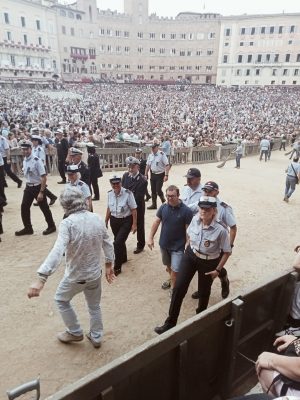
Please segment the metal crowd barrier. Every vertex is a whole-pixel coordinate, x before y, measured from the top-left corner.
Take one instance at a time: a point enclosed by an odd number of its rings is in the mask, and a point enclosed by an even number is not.
[[[246,393],[257,381],[253,362],[261,352],[271,350],[275,332],[281,329],[288,314],[297,274],[291,272],[274,278],[233,300],[227,299],[211,307],[206,311],[187,320],[169,331],[145,343],[134,350],[124,355],[47,398],[46,400],[183,400],[201,399],[206,400],[221,400]]]

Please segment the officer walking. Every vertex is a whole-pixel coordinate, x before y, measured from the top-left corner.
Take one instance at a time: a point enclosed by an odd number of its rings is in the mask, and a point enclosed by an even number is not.
[[[229,227],[229,233],[230,245],[233,249],[237,232],[237,228],[236,221],[233,211],[232,207],[222,201],[218,198],[219,190],[218,184],[212,181],[208,181],[203,187],[204,196],[205,195],[212,197],[216,199],[217,209],[218,214],[217,217],[220,222],[228,229]],[[227,271],[225,268],[222,268],[219,277],[221,281],[221,292],[222,298],[227,298],[230,292],[229,289],[230,282],[229,281]],[[197,299],[199,298],[199,293],[195,291],[192,295],[192,298]]]
[[[58,129],[56,133],[55,146],[56,146],[57,154],[58,166],[58,170],[62,180],[56,183],[61,184],[66,184],[65,167],[66,159],[68,155],[68,143],[67,139],[63,136],[63,130],[59,129]]]
[[[3,208],[3,204],[6,203],[5,186],[4,168],[4,163],[3,158],[1,152],[0,153],[0,206],[1,208],[1,204]]]
[[[24,191],[21,207],[21,215],[24,226],[22,230],[14,232],[16,236],[28,235],[33,234],[33,232],[30,215],[30,208],[34,199],[36,199],[48,225],[47,229],[43,231],[43,235],[47,235],[56,231],[56,227],[44,193],[46,188],[46,182],[47,180],[45,168],[43,162],[38,157],[34,157],[32,153],[32,143],[28,141],[22,141],[21,147],[24,158],[23,163],[23,169],[26,180],[26,187]]]
[[[5,173],[15,182],[17,183],[18,188],[21,188],[22,184],[22,180],[15,175],[11,170],[11,167],[10,162],[11,164],[10,155],[10,148],[8,140],[3,136],[2,135],[1,130],[0,133],[0,152],[2,156],[3,160],[3,165]],[[4,180],[4,185],[7,186],[5,179]]]
[[[261,161],[263,157],[263,154],[265,157],[265,162],[267,162],[269,152],[270,148],[270,144],[269,140],[264,137],[261,141],[260,144],[260,156],[259,160]]]
[[[77,165],[68,165],[66,171],[68,178],[68,182],[66,186],[67,187],[76,187],[83,193],[85,201],[86,201],[88,211],[92,211],[92,205],[90,189],[86,183],[81,180],[80,179],[80,175],[79,170]]]
[[[134,157],[126,157],[126,163],[128,167],[128,172],[125,172],[122,178],[122,187],[129,190],[133,193],[137,206],[137,246],[134,251],[134,254],[138,254],[144,250],[145,244],[145,195],[147,188],[147,181],[144,176],[140,173],[139,169],[140,163],[138,159]]]
[[[73,147],[71,147],[68,152],[68,156],[66,162],[67,165],[72,164],[77,165],[81,176],[81,180],[86,183],[89,187],[90,189],[90,182],[91,184],[90,177],[90,172],[88,167],[82,160],[82,156],[83,152],[77,148]]]
[[[142,149],[136,149],[135,152],[135,156],[139,161],[140,162],[139,171],[141,175],[145,176],[145,173],[147,161],[142,157],[142,153],[143,153]],[[147,186],[146,192],[146,196],[145,201],[147,202],[151,197],[151,196],[148,191],[148,187]]]
[[[152,153],[148,156],[146,168],[145,173],[147,180],[148,178],[149,169],[151,174],[150,179],[151,186],[152,204],[151,206],[147,207],[147,209],[152,210],[157,209],[157,194],[160,198],[162,203],[166,202],[162,189],[163,183],[168,180],[168,175],[170,168],[169,162],[167,157],[164,152],[158,150],[159,145],[155,142],[152,146]]]
[[[187,230],[189,240],[189,244],[185,251],[179,267],[179,271],[173,291],[171,302],[169,309],[169,315],[164,324],[155,328],[156,333],[161,334],[175,326],[179,315],[182,303],[194,274],[198,271],[198,292],[200,292],[198,307],[195,313],[200,313],[206,309],[208,305],[213,281],[221,272],[227,260],[231,253],[231,247],[227,230],[217,218],[217,202],[214,197],[206,196],[201,196],[199,203],[200,213],[194,216]],[[223,249],[223,255],[220,254]]]
[[[243,153],[243,148],[241,140],[238,140],[236,149],[234,150],[236,158],[236,164],[235,168],[240,169],[240,161],[242,157]]]
[[[42,140],[40,136],[38,135],[33,135],[31,136],[32,146],[32,153],[33,157],[38,157],[43,163],[45,167],[46,172],[47,171],[46,166],[46,154],[42,146]],[[46,187],[44,194],[44,195],[50,199],[49,206],[53,205],[57,199],[57,196],[56,196]],[[40,205],[38,203],[34,203],[35,207],[36,206]]]
[[[289,202],[289,199],[295,190],[296,186],[299,182],[300,178],[300,169],[299,158],[295,157],[292,162],[288,167],[286,171],[287,172],[286,181],[284,200],[285,202]]]
[[[198,205],[200,198],[203,194],[201,182],[201,173],[199,169],[195,168],[190,168],[188,171],[186,176],[187,180],[187,184],[183,188],[181,195],[181,199],[184,204],[190,208],[194,215],[198,214],[199,209]]]
[[[90,173],[91,186],[92,186],[94,194],[93,201],[97,201],[100,200],[100,195],[98,183],[98,178],[102,177],[103,176],[102,171],[100,167],[100,163],[99,156],[96,152],[96,148],[94,144],[95,143],[89,142],[85,145],[87,146],[88,158],[87,162]]]
[[[122,271],[122,264],[127,262],[127,256],[126,241],[130,232],[135,233],[137,230],[137,205],[135,201],[133,193],[127,189],[121,187],[121,177],[115,175],[110,180],[112,188],[108,193],[108,204],[105,221],[107,227],[110,220],[111,229],[114,235],[114,242],[115,260],[114,269],[115,275],[119,275]]]

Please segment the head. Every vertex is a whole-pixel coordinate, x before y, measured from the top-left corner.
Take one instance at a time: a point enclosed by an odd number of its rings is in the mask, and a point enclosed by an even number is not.
[[[185,176],[187,179],[187,184],[190,188],[194,190],[200,185],[201,179],[201,173],[199,169],[195,168],[190,168],[188,171],[186,176]]]
[[[121,177],[116,175],[115,175],[110,178],[110,183],[112,188],[115,193],[119,193],[121,190]]]
[[[58,129],[56,133],[56,136],[60,141],[63,137],[63,131],[60,129]]]
[[[138,173],[140,164],[139,160],[137,158],[130,156],[131,157],[127,157],[126,160],[125,159],[128,168],[128,172],[133,175],[136,175]]]
[[[155,143],[152,145],[152,150],[153,154],[156,154],[158,152],[159,148],[159,144]]]
[[[82,154],[83,154],[79,149],[72,147],[70,150],[70,159],[73,164],[78,164],[80,163],[82,158]]]
[[[138,148],[138,149],[135,150],[135,156],[137,159],[141,159],[142,157],[143,151],[142,150]]]
[[[179,200],[180,193],[178,187],[174,185],[170,185],[166,190],[166,195],[167,201],[169,205],[174,207],[178,205],[180,202],[180,198]]]
[[[22,152],[23,157],[27,158],[28,157],[31,155],[32,151],[32,143],[30,142],[31,141],[23,140],[20,145]]]
[[[68,180],[72,183],[76,182],[78,178],[79,180],[80,178],[80,173],[77,165],[68,165],[66,169],[66,173],[68,177]]]
[[[212,181],[207,181],[203,187],[203,192],[204,192],[206,196],[215,197],[219,194],[219,189],[218,184]]]
[[[86,144],[87,148],[87,152],[90,154],[95,154],[96,150],[96,148],[93,142],[89,142]]]
[[[199,208],[200,219],[206,224],[210,224],[216,216],[217,214],[217,203],[215,197],[213,197],[205,195],[206,196],[201,196],[198,204]]]
[[[293,160],[293,162],[299,162],[299,158],[298,157],[294,157]]]
[[[33,145],[33,147],[37,147],[38,145],[42,145],[42,141],[39,135],[32,135],[31,137],[31,141]]]
[[[65,215],[67,216],[73,213],[85,210],[87,210],[87,205],[82,192],[78,189],[75,187],[65,189],[61,194],[60,197],[60,203],[64,210]]]

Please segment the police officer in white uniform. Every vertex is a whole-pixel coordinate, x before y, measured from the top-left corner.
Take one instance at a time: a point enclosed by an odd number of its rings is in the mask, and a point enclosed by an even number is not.
[[[218,218],[229,231],[230,242],[231,248],[233,248],[237,232],[237,228],[236,219],[232,207],[222,201],[217,197],[219,193],[219,188],[218,184],[212,181],[210,181],[205,183],[203,187],[203,191],[205,195],[210,196],[216,198],[218,214]],[[229,294],[229,281],[227,271],[224,267],[219,275],[221,282],[221,294],[222,298],[227,298]],[[192,298],[197,299],[200,297],[197,291],[192,294]]]
[[[157,209],[157,194],[160,198],[162,203],[166,202],[162,189],[163,183],[168,180],[168,175],[170,168],[169,162],[167,157],[164,152],[158,150],[159,145],[156,143],[152,145],[152,153],[148,156],[146,168],[145,173],[146,178],[148,179],[148,174],[150,170],[151,174],[150,179],[151,187],[152,205],[146,208],[152,210]]]
[[[182,303],[194,274],[198,271],[198,291],[200,294],[198,306],[196,313],[200,313],[206,309],[208,305],[213,281],[221,272],[227,260],[231,253],[228,231],[218,219],[217,214],[217,202],[214,197],[206,196],[201,196],[199,203],[199,214],[194,216],[187,230],[187,234],[189,238],[189,245],[186,249],[179,267],[179,271],[173,291],[168,317],[163,325],[155,328],[156,333],[161,334],[170,329],[176,325]]]
[[[114,269],[115,275],[121,274],[122,264],[127,262],[127,256],[126,241],[130,232],[135,233],[137,230],[137,205],[133,194],[130,190],[126,189],[121,186],[121,177],[114,175],[110,180],[112,188],[108,193],[108,203],[105,221],[107,227],[109,220],[114,237],[115,264]]]
[[[2,135],[0,131],[0,152],[2,156],[4,164],[4,170],[7,175],[15,182],[16,182],[19,189],[22,185],[22,180],[16,175],[11,171],[11,167],[10,162],[11,164],[10,155],[10,148],[8,140],[3,136]],[[4,178],[4,184],[6,187],[6,182]]]
[[[32,155],[41,159],[44,165],[46,171],[46,154],[44,149],[42,145],[42,138],[38,135],[33,135],[31,136],[32,146],[33,144],[32,151]],[[57,196],[56,196],[46,187],[44,194],[44,195],[50,199],[49,206],[53,205],[57,199]],[[34,203],[35,207],[36,206],[40,205],[38,203]]]
[[[33,234],[32,224],[31,226],[30,208],[34,199],[36,199],[48,225],[47,229],[43,231],[43,235],[47,235],[56,231],[56,227],[44,193],[46,188],[46,182],[47,180],[45,168],[43,163],[39,158],[32,155],[32,143],[28,141],[23,141],[21,144],[21,148],[24,156],[23,165],[23,170],[26,181],[26,187],[24,191],[21,207],[21,215],[24,226],[22,230],[14,232],[16,236],[19,236]]]
[[[86,183],[80,180],[80,175],[79,170],[77,165],[68,165],[66,169],[66,172],[68,177],[68,181],[66,185],[66,189],[68,187],[76,187],[83,193],[88,209],[90,212],[92,208],[92,204],[91,195],[90,189]]]
[[[194,215],[198,213],[199,209],[198,205],[200,198],[203,194],[202,186],[200,182],[201,182],[201,173],[199,169],[195,168],[190,168],[187,173],[186,177],[187,179],[187,184],[183,188],[181,192],[181,199],[184,204],[190,208]]]

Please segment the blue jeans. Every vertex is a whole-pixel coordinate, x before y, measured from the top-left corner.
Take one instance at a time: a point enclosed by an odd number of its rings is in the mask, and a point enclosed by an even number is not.
[[[79,336],[83,334],[83,331],[78,321],[77,316],[71,304],[72,298],[79,293],[83,292],[86,300],[90,317],[90,333],[93,339],[94,340],[100,342],[103,335],[103,327],[101,310],[100,306],[101,290],[101,277],[93,281],[82,283],[70,282],[68,278],[64,277],[58,287],[55,296],[55,300],[63,320],[67,328],[67,331],[74,335]]]
[[[240,159],[242,158],[242,154],[236,154],[236,167],[239,168],[240,168]]]
[[[297,179],[296,177],[292,177],[288,175],[286,177],[286,184],[285,193],[285,197],[289,198],[295,190],[297,181]]]

